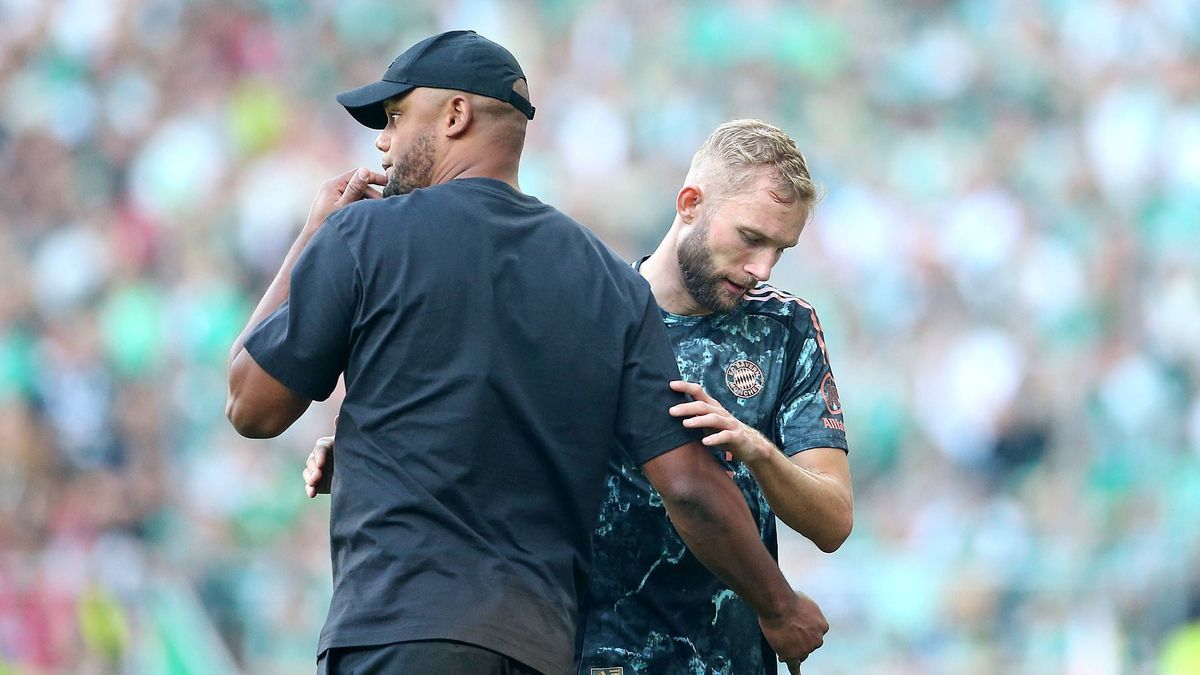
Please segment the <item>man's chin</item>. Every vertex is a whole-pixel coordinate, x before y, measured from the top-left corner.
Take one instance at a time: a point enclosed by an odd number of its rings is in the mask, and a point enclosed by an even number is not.
[[[734,296],[723,289],[719,289],[717,293],[707,298],[703,305],[709,310],[715,313],[726,314],[732,312],[741,304],[743,299],[741,295]]]

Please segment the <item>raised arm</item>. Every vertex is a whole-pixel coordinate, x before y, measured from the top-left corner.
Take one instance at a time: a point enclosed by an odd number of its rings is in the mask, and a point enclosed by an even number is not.
[[[253,438],[273,437],[281,433],[303,414],[312,401],[285,386],[260,366],[244,348],[246,340],[257,327],[289,298],[293,268],[310,241],[333,211],[359,199],[380,197],[380,193],[369,186],[386,184],[386,176],[360,168],[329,179],[323,184],[314,201],[305,224],[286,256],[280,269],[242,331],[231,347],[228,360],[229,391],[225,413],[239,434]]]

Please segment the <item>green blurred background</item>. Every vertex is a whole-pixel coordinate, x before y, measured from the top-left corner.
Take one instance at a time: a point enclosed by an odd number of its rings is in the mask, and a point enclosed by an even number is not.
[[[275,271],[322,179],[358,165],[379,166],[371,132],[356,125],[333,100],[335,92],[376,79],[399,50],[440,29],[473,28],[509,47],[525,66],[537,111],[522,168],[522,187],[587,224],[629,259],[649,251],[667,228],[691,152],[718,123],[734,117],[761,117],[795,137],[827,193],[798,248],[784,256],[772,281],[814,303],[821,315],[845,410],[857,496],[856,530],[840,551],[827,556],[799,537],[783,537],[781,563],[794,584],[820,601],[833,626],[824,647],[805,663],[806,674],[1200,673],[1200,6],[1192,0],[709,2],[610,0],[458,0],[438,3],[355,0],[0,0],[0,673],[312,673],[315,643],[329,600],[328,504],[304,498],[299,473],[313,439],[330,432],[337,399],[316,406],[284,436],[269,442],[241,440],[223,418],[225,352]]]

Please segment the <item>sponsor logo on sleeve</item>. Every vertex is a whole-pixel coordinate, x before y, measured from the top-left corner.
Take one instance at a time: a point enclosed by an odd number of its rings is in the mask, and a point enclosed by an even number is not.
[[[623,667],[591,667],[588,675],[624,675],[624,671]]]
[[[842,413],[838,391],[831,372],[827,373],[822,381],[820,389],[822,397],[825,401],[828,412],[833,415],[838,415]]]

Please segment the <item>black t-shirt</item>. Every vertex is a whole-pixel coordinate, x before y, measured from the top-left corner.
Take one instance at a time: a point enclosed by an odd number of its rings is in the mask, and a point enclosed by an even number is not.
[[[550,674],[570,671],[579,602],[586,590],[591,561],[590,538],[598,516],[607,461],[620,444],[641,463],[698,437],[666,412],[684,399],[666,385],[680,373],[649,285],[590,232],[558,211],[491,178],[459,179],[391,199],[359,201],[332,214],[295,263],[289,299],[247,339],[246,348],[260,366],[285,385],[308,398],[325,400],[344,371],[347,389],[338,424],[331,526],[334,593],[319,649],[423,639],[454,639],[493,649]]]

